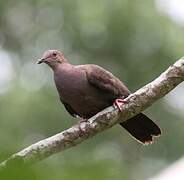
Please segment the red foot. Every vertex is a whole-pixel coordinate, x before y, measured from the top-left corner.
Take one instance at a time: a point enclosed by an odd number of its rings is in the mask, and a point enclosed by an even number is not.
[[[127,103],[127,101],[123,99],[117,99],[113,102],[113,106],[118,108],[120,112],[121,110],[122,112],[121,105]]]

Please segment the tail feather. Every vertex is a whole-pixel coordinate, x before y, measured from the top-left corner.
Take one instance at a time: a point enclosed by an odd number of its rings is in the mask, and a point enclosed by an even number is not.
[[[119,124],[126,129],[136,140],[144,144],[151,144],[153,141],[153,137],[159,136],[161,135],[161,131],[158,125],[157,125],[150,119],[145,115],[141,113],[122,123]]]

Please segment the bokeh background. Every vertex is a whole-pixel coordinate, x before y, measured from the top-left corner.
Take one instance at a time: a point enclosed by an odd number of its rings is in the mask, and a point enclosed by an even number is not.
[[[55,134],[69,127],[77,121],[69,115],[59,101],[53,81],[52,73],[49,67],[36,65],[36,61],[46,49],[58,49],[62,51],[67,59],[73,64],[94,63],[102,66],[115,74],[133,91],[143,86],[155,78],[171,64],[184,55],[184,3],[180,0],[155,0],[150,1],[112,0],[78,0],[74,1],[70,0],[0,0],[0,160],[2,161],[12,154],[37,141]],[[96,179],[107,180],[142,180],[151,178],[160,172],[166,167],[184,155],[184,110],[184,85],[181,85],[144,112],[160,124],[163,134],[153,145],[144,147],[136,142],[123,130],[118,126],[112,128],[75,147],[51,157],[23,171],[18,179],[31,180],[74,180],[92,180]],[[6,179],[10,179],[15,175],[10,174]]]

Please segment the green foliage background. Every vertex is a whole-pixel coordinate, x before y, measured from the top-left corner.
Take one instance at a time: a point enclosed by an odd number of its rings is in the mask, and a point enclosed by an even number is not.
[[[130,89],[134,91],[155,78],[179,57],[183,56],[184,41],[183,32],[183,25],[175,23],[157,9],[154,1],[106,0],[97,1],[83,0],[31,0],[27,1],[21,0],[0,0],[0,65],[5,60],[1,54],[7,52],[12,70],[11,80],[1,85],[0,89],[4,89],[0,94],[0,160],[2,161],[12,154],[37,141],[57,133],[69,127],[77,121],[69,115],[60,104],[52,78],[52,73],[48,67],[35,65],[36,61],[46,49],[60,49],[72,64],[94,63],[102,66],[117,75]],[[79,180],[109,179],[122,180],[142,180],[152,176],[168,165],[182,156],[184,147],[183,112],[170,105],[167,96],[148,109],[146,113],[160,124],[163,134],[153,145],[144,147],[138,144],[123,130],[118,126],[106,131],[76,147],[51,157],[27,169],[9,174],[3,179],[10,179],[16,176],[20,179],[33,180],[59,180],[63,179],[68,180],[72,179]],[[177,103],[178,94],[173,101]],[[0,71],[4,71],[1,66]]]

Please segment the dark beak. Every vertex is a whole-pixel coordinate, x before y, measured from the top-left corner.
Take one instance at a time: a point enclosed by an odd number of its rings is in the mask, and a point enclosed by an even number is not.
[[[43,63],[45,59],[37,59],[39,60],[35,63],[39,64]]]

